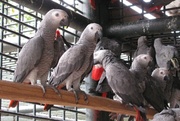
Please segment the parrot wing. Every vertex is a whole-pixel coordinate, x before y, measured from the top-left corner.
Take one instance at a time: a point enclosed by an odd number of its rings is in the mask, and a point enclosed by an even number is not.
[[[81,68],[83,64],[81,63],[84,63],[86,56],[85,52],[86,48],[86,46],[78,44],[79,45],[75,45],[68,49],[61,57],[56,68],[54,69],[53,74],[50,80],[49,79],[49,83],[56,86],[63,82],[72,72],[77,71]],[[70,55],[72,56],[69,56]]]
[[[40,36],[36,36],[32,38],[24,45],[24,46],[19,54],[19,55],[16,68],[15,70],[14,79],[13,81],[16,82],[20,82],[22,83],[31,70],[38,64],[41,58],[43,52],[44,42],[43,38]]]
[[[61,37],[58,37],[57,40],[54,41],[54,56],[51,66],[53,68],[55,68],[58,63],[58,62],[60,58],[63,54],[65,51],[64,42],[63,42]]]

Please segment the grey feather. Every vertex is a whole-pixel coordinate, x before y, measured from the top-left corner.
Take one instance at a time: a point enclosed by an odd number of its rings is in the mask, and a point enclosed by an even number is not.
[[[171,59],[176,58],[179,56],[177,49],[173,46],[169,45],[163,45],[161,41],[163,40],[160,38],[158,38],[154,40],[154,46],[156,54],[156,58],[157,64],[159,67],[169,68],[168,69],[170,68],[168,64]]]
[[[18,82],[22,83],[29,73],[39,62],[41,58],[41,56],[43,52],[44,41],[42,37],[40,36],[36,36],[34,37],[25,44],[18,57],[17,65],[16,68],[14,76],[14,82]]]
[[[79,85],[80,87],[80,82],[82,79],[82,77],[86,75],[87,72],[88,74],[89,68],[91,68],[93,59],[92,57],[98,38],[99,40],[102,36],[102,28],[99,24],[93,23],[91,24],[89,24],[84,30],[80,37],[80,38],[76,44],[70,48],[63,54],[59,60],[58,64],[54,70],[51,78],[49,81],[50,84],[56,86],[57,86],[62,83],[67,85],[66,86],[67,90],[71,91],[72,89],[77,90],[75,91],[80,90]]]
[[[14,76],[14,81],[22,83],[25,80],[31,81],[31,84],[36,84],[37,79],[41,80],[41,83],[43,87],[46,83],[47,78],[49,69],[50,69],[52,61],[53,61],[54,53],[54,40],[56,29],[61,25],[68,25],[69,23],[68,16],[66,12],[59,9],[51,9],[53,10],[48,11],[41,22],[39,27],[37,31],[33,37],[25,44],[20,52],[17,63]]]
[[[150,64],[152,61],[152,57],[147,54],[139,54],[133,61],[131,67],[131,71],[135,76],[141,83],[139,83],[142,91],[143,91],[143,95],[145,99],[145,100],[148,104],[145,105],[151,104],[157,111],[160,111],[167,107],[167,102],[162,90],[160,88],[160,84],[152,77],[148,74],[148,67],[152,64]]]
[[[152,73],[152,77],[153,77],[160,83],[161,89],[163,92],[165,96],[167,101],[169,101],[171,97],[173,86],[174,81],[172,73],[167,69],[165,68],[156,68]]]
[[[113,53],[109,50],[100,50],[94,53],[94,60],[97,61],[102,64],[102,65],[106,72],[106,77],[109,84],[114,93],[121,97],[124,102],[126,103],[135,105],[139,107],[140,106],[144,107],[143,106],[143,101],[144,99],[142,94],[139,90],[139,85],[137,84],[138,80],[136,80],[135,76],[132,74],[131,73],[127,67],[121,61],[115,57]]]
[[[180,121],[180,109],[178,108],[171,108],[173,109],[163,110],[162,112],[155,114],[152,121]]]
[[[51,66],[53,68],[55,68],[58,63],[58,62],[60,58],[66,50],[65,49],[63,39],[61,35],[59,36],[57,36],[55,41],[54,42],[54,56]]]
[[[114,53],[115,53],[116,56],[119,57],[121,53],[121,43],[118,42],[114,39],[110,39],[106,37],[104,37],[101,39],[102,40],[98,42],[95,49],[95,52],[99,50],[107,49],[110,50]],[[106,92],[112,91],[108,84],[106,77],[106,75],[105,71],[104,71],[99,81],[98,80],[98,84],[96,88],[96,91],[101,93]]]
[[[137,48],[134,53],[133,58],[134,58],[141,54],[149,54],[153,59],[151,66],[148,68],[148,72],[150,75],[155,68],[156,61],[155,58],[155,51],[153,47],[152,46],[148,46],[148,41],[146,36],[142,36],[138,38],[138,41]]]

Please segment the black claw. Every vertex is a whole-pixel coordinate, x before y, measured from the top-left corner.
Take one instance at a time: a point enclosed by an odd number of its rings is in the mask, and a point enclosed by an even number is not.
[[[71,90],[74,92],[76,104],[77,104],[79,99],[80,99],[79,96],[78,92],[74,90]]]
[[[84,96],[84,100],[86,103],[87,105],[89,103],[87,94],[83,91],[80,92],[82,92]]]

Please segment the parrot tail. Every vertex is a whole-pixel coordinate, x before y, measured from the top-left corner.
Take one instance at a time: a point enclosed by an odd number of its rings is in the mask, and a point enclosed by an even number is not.
[[[12,108],[16,107],[19,103],[19,101],[14,100],[10,100],[9,107],[9,108],[12,107]]]
[[[142,112],[135,107],[134,106],[134,110],[136,111],[136,121],[147,121],[147,118],[145,113],[143,112]]]
[[[44,110],[47,111],[52,107],[54,106],[50,104],[45,104],[44,106]]]

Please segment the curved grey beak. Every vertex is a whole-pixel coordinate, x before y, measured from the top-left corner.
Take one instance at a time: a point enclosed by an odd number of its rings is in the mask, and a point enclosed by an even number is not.
[[[68,27],[70,23],[69,17],[67,17],[69,16],[65,17],[60,21],[60,25],[63,26],[67,26]]]

